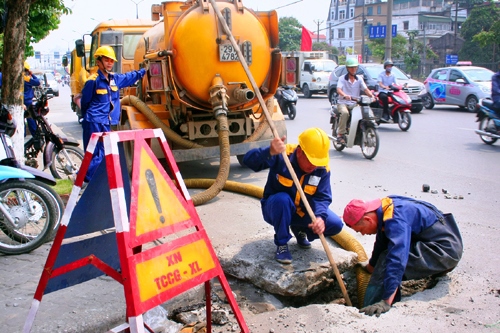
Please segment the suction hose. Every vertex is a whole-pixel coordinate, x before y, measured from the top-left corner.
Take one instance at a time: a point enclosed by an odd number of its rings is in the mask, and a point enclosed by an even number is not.
[[[226,113],[220,112],[217,116],[220,153],[220,167],[217,177],[210,187],[208,187],[206,191],[192,196],[192,198],[194,205],[200,205],[205,203],[212,199],[220,193],[228,177],[230,162],[230,157],[229,128]],[[183,138],[173,131],[159,119],[155,113],[150,109],[148,105],[135,96],[128,95],[121,99],[121,104],[134,106],[138,110],[145,115],[155,128],[161,128],[165,134],[167,139],[187,149],[194,148],[202,148],[203,146],[190,141]]]
[[[344,228],[340,233],[331,237],[336,242],[341,246],[344,250],[354,252],[358,255],[358,262],[369,260],[362,245],[348,232]],[[223,186],[223,190],[247,195],[260,199],[263,197],[264,188],[253,185],[241,183],[227,180]],[[357,285],[358,303],[358,308],[362,308],[366,289],[371,275],[358,265],[355,269]],[[214,179],[184,179],[187,188],[207,188],[213,185],[215,181]]]

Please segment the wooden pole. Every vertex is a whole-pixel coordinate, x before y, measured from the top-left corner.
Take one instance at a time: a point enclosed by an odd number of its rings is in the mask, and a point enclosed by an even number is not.
[[[240,61],[250,81],[271,129],[275,138],[280,138],[276,128],[258,87],[251,73],[244,57],[238,45],[218,8],[215,0],[210,0],[215,13],[219,20],[232,45],[237,52]],[[348,306],[352,306],[351,302],[337,266],[332,255],[325,238],[323,234],[319,234],[319,237],[326,253],[342,292]],[[286,152],[282,152],[283,158],[295,184],[302,200],[310,217],[314,221],[316,217],[309,204],[291,164]]]

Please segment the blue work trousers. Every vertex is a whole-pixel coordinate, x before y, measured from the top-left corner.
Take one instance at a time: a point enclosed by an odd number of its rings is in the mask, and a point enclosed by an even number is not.
[[[269,196],[267,199],[262,200],[262,212],[265,221],[274,227],[275,232],[274,241],[277,246],[285,245],[292,237],[290,231],[290,227],[298,231],[304,231],[307,235],[308,240],[311,241],[320,237],[307,226],[311,223],[311,219],[307,213],[301,218],[296,212],[296,207],[293,201],[287,193],[281,192]],[[329,210],[326,218],[324,236],[332,236],[338,234],[342,229],[343,225],[340,217],[330,210]]]
[[[92,122],[89,122],[84,119],[82,122],[84,151],[86,151],[91,137],[93,133],[104,132],[110,132],[110,125]],[[93,176],[99,165],[105,157],[104,147],[102,142],[100,139],[95,148],[93,157],[91,161],[84,180],[85,182],[89,182]]]

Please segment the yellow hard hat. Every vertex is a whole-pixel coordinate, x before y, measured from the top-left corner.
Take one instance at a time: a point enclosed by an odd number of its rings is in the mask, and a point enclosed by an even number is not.
[[[301,148],[304,152],[308,159],[313,165],[318,166],[327,166],[329,162],[329,140],[328,136],[322,129],[318,128],[310,128],[302,132],[299,136],[299,144]]]
[[[104,56],[113,60],[116,62],[117,61],[114,50],[113,49],[111,46],[100,46],[96,51],[94,55],[94,58],[96,58],[100,56]]]
[[[30,70],[30,66],[28,62],[26,61],[24,61],[24,69],[29,70]]]

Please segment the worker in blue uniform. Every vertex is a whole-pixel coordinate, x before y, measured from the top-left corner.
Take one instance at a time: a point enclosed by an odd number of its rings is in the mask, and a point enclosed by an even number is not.
[[[299,247],[307,249],[311,247],[310,241],[319,238],[319,233],[329,237],[338,234],[341,230],[343,225],[339,216],[329,209],[332,199],[329,164],[329,146],[330,142],[327,134],[319,128],[309,128],[300,134],[298,138],[299,144],[284,144],[285,138],[274,138],[269,147],[252,149],[244,155],[243,163],[254,171],[270,169],[261,202],[262,213],[265,221],[273,226],[275,231],[274,242],[277,247],[275,259],[282,264],[289,264],[293,261],[288,246],[288,242],[291,238],[290,229],[296,238]],[[296,175],[308,202],[315,216],[313,221],[309,215],[293,181],[291,174],[287,167],[282,152],[285,152]]]
[[[24,73],[23,77],[24,81],[24,105],[26,110],[32,109],[33,105],[34,91],[33,87],[37,87],[41,84],[38,78],[31,72],[29,64],[25,60],[24,65]],[[37,127],[36,121],[32,118],[27,116],[26,119],[29,131],[30,131],[31,135],[35,134]],[[27,134],[25,130],[25,136]]]
[[[148,68],[146,68],[121,74],[115,74],[111,72],[114,64],[117,60],[113,48],[109,46],[101,46],[96,51],[94,55],[98,69],[98,71],[90,76],[85,83],[82,93],[81,105],[84,149],[86,150],[92,134],[98,132],[107,132],[111,131],[111,125],[118,124],[120,113],[120,89],[129,86],[133,84],[144,76]],[[95,149],[93,157],[85,177],[85,182],[89,182],[104,157],[104,148],[102,142],[99,142]]]
[[[442,276],[455,268],[462,257],[463,245],[460,231],[452,214],[444,214],[430,203],[403,196],[390,196],[378,199],[366,202],[358,199],[352,200],[345,208],[343,218],[344,222],[354,230],[363,234],[377,234],[371,258],[366,262],[360,265],[372,274],[365,293],[364,306],[360,311],[368,315],[377,315],[389,311],[392,305],[401,299],[400,287],[403,280],[419,279],[431,276]]]

